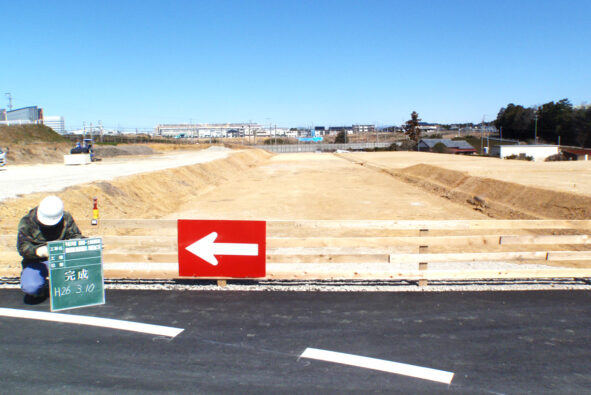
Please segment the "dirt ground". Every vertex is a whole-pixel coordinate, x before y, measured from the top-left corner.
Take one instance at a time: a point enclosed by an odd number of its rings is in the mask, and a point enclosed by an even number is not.
[[[101,218],[125,219],[144,218],[255,219],[259,220],[328,219],[454,220],[459,219],[526,218],[589,219],[591,208],[591,188],[588,171],[590,166],[585,162],[538,163],[420,153],[399,152],[351,154],[307,153],[271,155],[263,150],[239,150],[225,159],[188,166],[80,185],[56,192],[64,201],[66,208],[74,215],[84,234],[93,235],[98,231],[90,225],[93,198],[98,198]],[[15,235],[19,219],[48,194],[37,193],[0,202],[0,235]],[[14,265],[18,258],[10,242],[0,249],[0,265],[10,262]],[[569,184],[577,185],[576,192],[567,188]]]
[[[330,154],[299,153],[275,155],[258,167],[248,170],[230,184],[224,184],[201,195],[193,201],[189,201],[168,217],[248,219],[451,219],[485,219],[484,215],[468,207],[425,193],[420,189],[396,179],[387,174],[364,168]]]
[[[347,153],[340,156],[359,164],[383,171],[427,191],[463,204],[469,204],[492,218],[567,219],[591,219],[591,162],[585,161],[553,162],[533,162],[492,158],[411,152],[390,152],[388,153]]]
[[[72,187],[57,193],[76,217],[88,218],[91,214],[89,208],[94,197],[99,198],[102,218],[165,218],[183,217],[251,219],[426,219],[531,218],[589,219],[591,207],[591,162],[543,162],[539,163],[412,152],[350,153],[340,156],[326,153],[304,153],[272,155],[260,150],[243,150],[224,160],[114,179],[110,182],[98,182]],[[21,216],[45,195],[33,194],[0,203],[0,230],[14,229]],[[362,165],[367,163],[376,164],[378,168]]]
[[[471,176],[488,178],[528,186],[564,192],[591,196],[591,161],[534,162],[472,156],[454,155],[419,152],[377,152],[375,153],[349,153],[345,156],[379,164],[394,169],[402,169],[417,165],[425,164],[466,173]]]

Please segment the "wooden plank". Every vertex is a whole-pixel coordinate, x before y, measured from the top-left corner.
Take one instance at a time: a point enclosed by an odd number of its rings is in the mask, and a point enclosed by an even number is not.
[[[455,230],[459,229],[463,230],[478,229],[591,229],[591,220],[433,220],[429,221],[415,220],[295,220],[291,221],[279,220],[269,220],[267,223],[269,229],[286,227],[301,228],[344,228],[367,229],[398,229],[403,230],[414,229],[418,230],[423,229],[451,229]]]
[[[436,236],[420,237],[406,236],[384,237],[267,237],[267,248],[314,248],[351,247],[351,246],[368,248],[373,247],[404,247],[413,248],[420,245],[439,246],[465,246],[498,245],[500,236],[492,235],[488,236]],[[143,246],[147,245],[177,247],[177,237],[164,235],[118,236],[106,235],[102,237],[104,243],[110,247],[133,246]],[[10,237],[7,243],[13,246],[16,242],[16,237]]]
[[[313,266],[304,270],[295,271],[288,265],[282,264],[268,265],[267,272],[267,278],[282,279],[316,279],[333,280],[344,279],[385,280],[467,280],[498,279],[523,279],[576,278],[591,278],[591,269],[563,269],[559,268],[539,269],[482,270],[475,271],[456,270],[434,271],[390,271],[378,268],[363,268],[351,270],[344,270],[337,267],[319,270]]]
[[[422,254],[392,254],[390,257],[390,263],[412,263],[427,262],[431,263],[436,262],[463,262],[486,261],[502,261],[541,260],[546,260],[548,252],[544,251],[535,251],[533,252],[508,252],[486,253],[444,253]]]
[[[108,236],[102,236],[103,242],[106,248],[113,249],[117,249],[126,248],[130,249],[159,248],[165,248],[171,251],[176,251],[177,247],[177,236],[164,236],[166,235],[158,236],[154,235],[146,236]]]
[[[266,259],[268,263],[277,262],[291,262],[292,264],[314,262],[314,264],[333,263],[379,263],[387,263],[389,258],[388,253],[382,254],[328,254],[324,255],[320,254],[316,255],[312,254],[289,254],[285,255],[279,254],[267,254]],[[175,253],[134,253],[112,252],[104,251],[103,256],[103,261],[107,263],[112,262],[122,262],[135,263],[139,262],[148,263],[157,263],[178,261],[178,255]]]
[[[267,265],[267,278],[272,279],[346,279],[389,280],[455,280],[500,279],[573,278],[591,278],[591,268],[583,269],[557,268],[550,267],[546,269],[475,270],[403,271],[392,270],[391,265],[385,264],[361,264],[352,269],[338,264],[328,264],[320,265],[314,264],[298,266],[288,263],[273,263]],[[113,262],[104,264],[105,278],[164,279],[170,279],[179,278],[177,262],[149,263],[136,263]],[[9,268],[0,268],[0,276],[9,277],[19,277],[21,268],[11,267]]]
[[[289,220],[267,220],[268,229],[285,227],[298,228],[344,228],[367,229],[398,229],[402,230],[415,229],[461,229],[465,230],[476,229],[591,229],[591,220],[438,220],[425,221],[419,220]],[[175,228],[177,224],[177,219],[100,219],[99,227],[130,228]]]
[[[100,219],[97,227],[104,228],[117,228],[140,229],[152,229],[175,228],[177,227],[177,219]]]
[[[552,251],[548,253],[547,260],[552,261],[560,261],[591,260],[591,251]]]
[[[511,245],[532,244],[543,245],[566,244],[587,244],[591,243],[591,236],[587,235],[526,235],[522,236],[500,236],[500,244],[505,245]]]
[[[103,254],[103,262],[108,263],[114,262],[137,263],[155,263],[178,262],[178,256],[176,253],[115,253],[104,251]]]

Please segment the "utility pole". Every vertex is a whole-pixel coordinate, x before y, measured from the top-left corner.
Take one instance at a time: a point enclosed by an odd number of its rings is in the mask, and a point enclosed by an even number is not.
[[[12,111],[13,108],[12,103],[12,97],[10,92],[8,92],[4,94],[8,97],[8,110],[11,111]]]
[[[379,144],[379,140],[378,127],[377,122],[374,126],[376,134],[376,147],[377,149],[377,144]]]
[[[483,141],[484,127],[486,114],[484,114],[483,117],[481,127],[481,149],[480,154],[483,155]]]
[[[537,130],[538,114],[536,109],[535,119],[534,117],[535,121],[535,137],[534,144],[537,144]]]

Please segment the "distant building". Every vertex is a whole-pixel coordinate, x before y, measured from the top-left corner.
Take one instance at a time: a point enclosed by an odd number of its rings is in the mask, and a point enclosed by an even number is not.
[[[318,126],[314,128],[314,136],[324,136],[328,134],[328,130],[323,126]]]
[[[420,123],[418,127],[422,133],[433,133],[439,130],[439,125],[434,124]]]
[[[344,132],[345,134],[349,134],[353,133],[353,131],[352,127],[344,126],[331,126],[333,127],[329,127],[329,135],[337,135],[341,132]]]
[[[575,148],[563,147],[565,148],[560,148],[560,150],[564,156],[570,160],[589,160],[590,157],[591,159],[591,149],[579,148]]]
[[[516,157],[531,157],[535,161],[542,161],[548,157],[559,153],[559,147],[556,145],[500,145],[491,147],[490,155],[497,156],[503,159],[509,157],[515,156]]]
[[[352,125],[352,129],[353,133],[357,134],[362,133],[371,133],[375,132],[375,125]]]
[[[35,106],[29,106],[31,107],[26,107],[6,112],[6,121],[30,121],[32,124],[43,119],[43,110]]]
[[[447,149],[449,153],[458,154],[473,154],[477,152],[475,148],[464,140],[438,139],[421,139],[418,144],[418,150],[426,152],[433,152],[434,147],[439,143],[443,144]]]
[[[269,133],[257,124],[228,123],[224,124],[159,124],[154,129],[155,136],[175,137],[180,136],[192,138],[208,138],[212,137],[219,138],[239,136],[248,136],[253,135],[260,136]]]
[[[43,110],[35,106],[31,106],[9,111],[3,110],[0,116],[0,123],[7,125],[22,124],[41,123],[43,119]]]
[[[43,119],[43,124],[53,129],[56,133],[63,134],[65,133],[65,124],[64,117],[60,116],[45,116]]]

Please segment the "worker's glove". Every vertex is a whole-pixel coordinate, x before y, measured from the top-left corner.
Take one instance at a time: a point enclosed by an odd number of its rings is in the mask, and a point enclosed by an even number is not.
[[[47,246],[42,246],[36,249],[36,255],[39,257],[48,257],[48,250]]]

